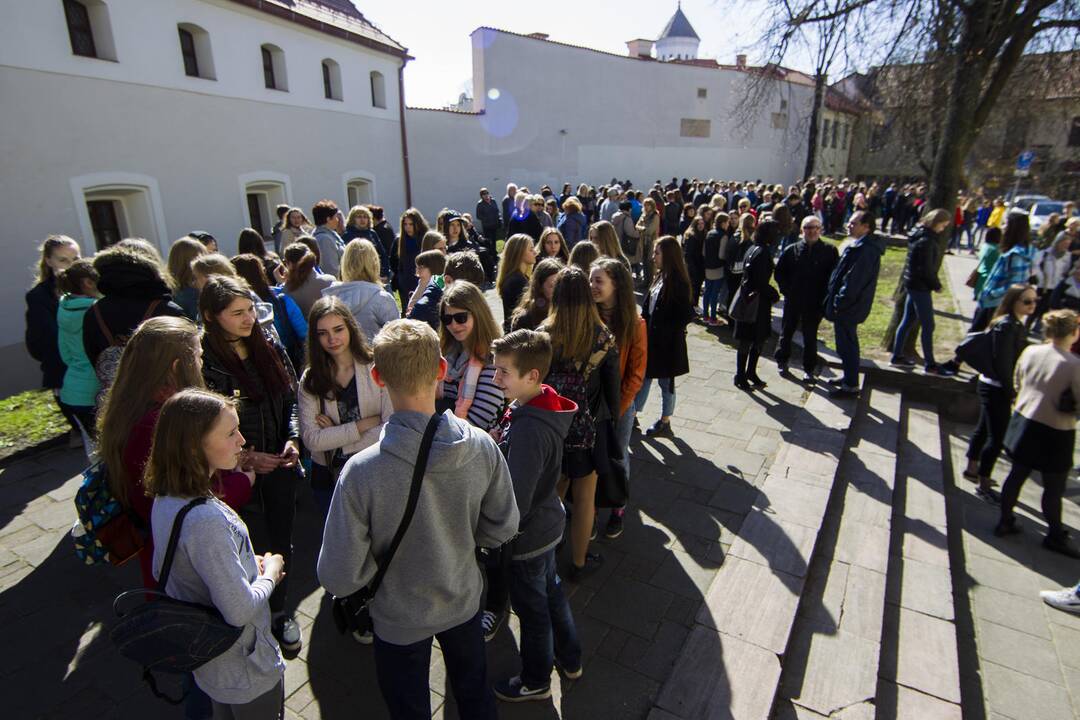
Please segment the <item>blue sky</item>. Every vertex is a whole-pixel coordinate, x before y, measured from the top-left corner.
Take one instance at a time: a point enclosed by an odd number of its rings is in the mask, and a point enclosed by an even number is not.
[[[353,0],[362,13],[392,37],[407,46],[416,59],[407,65],[405,73],[406,101],[409,105],[439,107],[456,100],[472,73],[469,35],[475,28],[484,25],[520,33],[545,32],[554,40],[624,54],[627,39],[657,37],[675,10],[675,2],[634,0],[575,3],[450,2],[429,0]],[[702,40],[698,55],[729,63],[756,40],[761,3],[730,0],[684,0],[681,7]],[[785,64],[798,69],[808,70],[806,58],[794,53]],[[750,63],[756,59],[751,51]]]

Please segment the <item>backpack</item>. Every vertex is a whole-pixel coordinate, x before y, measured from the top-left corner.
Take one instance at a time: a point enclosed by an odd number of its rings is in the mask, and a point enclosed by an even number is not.
[[[107,326],[101,313],[97,302],[91,308],[101,332],[110,345],[100,353],[94,365],[95,372],[100,384],[100,388],[96,399],[96,403],[99,408],[103,405],[106,392],[111,385],[116,375],[124,347],[129,339],[128,335],[114,336]],[[156,298],[148,306],[139,324],[151,317],[161,300]]]
[[[994,353],[993,328],[979,332],[970,333],[960,342],[955,351],[958,358],[981,374],[992,379],[1000,381],[996,376],[993,365]]]
[[[120,565],[138,553],[145,543],[141,520],[121,503],[112,493],[105,464],[98,461],[83,471],[83,481],[74,499],[78,519],[73,526],[70,533],[77,557],[86,565],[107,564]]]
[[[577,404],[578,410],[572,421],[564,442],[564,452],[591,450],[594,446],[596,438],[596,426],[588,401],[588,380],[592,373],[600,364],[610,348],[610,342],[605,342],[601,347],[593,352],[585,363],[561,359],[553,363],[545,382],[559,394]]]

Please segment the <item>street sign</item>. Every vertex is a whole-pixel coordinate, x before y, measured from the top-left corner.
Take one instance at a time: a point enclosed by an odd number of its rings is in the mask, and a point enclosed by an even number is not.
[[[1032,151],[1025,151],[1018,156],[1016,167],[1014,173],[1015,176],[1020,177],[1027,177],[1030,173],[1030,169],[1036,154]]]

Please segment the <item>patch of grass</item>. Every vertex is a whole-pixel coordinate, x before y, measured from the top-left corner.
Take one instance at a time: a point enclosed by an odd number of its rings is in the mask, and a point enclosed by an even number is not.
[[[25,392],[0,400],[0,458],[19,450],[68,433],[70,428],[53,398],[50,390],[34,390]]]
[[[888,360],[891,354],[883,348],[883,339],[892,316],[894,304],[893,296],[905,263],[907,251],[905,247],[888,246],[882,260],[873,306],[867,320],[859,326],[860,351],[863,356],[881,360]],[[943,268],[940,275],[944,286],[942,292],[934,294],[935,322],[934,345],[936,359],[940,361],[951,358],[956,346],[964,335],[967,326],[959,319],[959,310],[947,273]],[[826,321],[822,323],[819,336],[829,347],[835,348],[835,338],[832,324]],[[844,237],[826,237],[825,240],[839,247]],[[917,349],[921,354],[921,344],[917,343]]]

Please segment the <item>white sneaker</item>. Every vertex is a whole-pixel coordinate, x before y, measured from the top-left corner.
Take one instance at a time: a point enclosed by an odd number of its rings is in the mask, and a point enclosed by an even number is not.
[[[1059,590],[1044,590],[1039,593],[1044,602],[1054,608],[1071,613],[1080,614],[1080,596],[1078,596],[1076,586]]]

